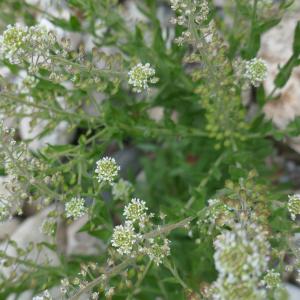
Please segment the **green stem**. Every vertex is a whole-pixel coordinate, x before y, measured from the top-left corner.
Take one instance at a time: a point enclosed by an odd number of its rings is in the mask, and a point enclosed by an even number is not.
[[[96,279],[92,281],[74,295],[68,300],[77,300],[84,293],[88,292],[94,287],[98,285],[103,279],[103,275],[107,279],[114,276],[118,274],[123,270],[127,268],[130,264],[131,264],[136,260],[133,258],[127,258],[127,259],[118,265],[106,271],[100,276],[96,278]],[[184,227],[185,226],[191,222],[194,218],[195,217],[189,217],[179,222],[174,224],[170,224],[152,231],[148,233],[143,236],[144,239],[153,238],[154,238],[163,234],[166,234],[175,229]]]

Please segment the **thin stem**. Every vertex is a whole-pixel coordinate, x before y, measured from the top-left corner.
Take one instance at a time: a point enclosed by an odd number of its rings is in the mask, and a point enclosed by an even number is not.
[[[79,298],[83,293],[88,292],[94,287],[98,285],[103,280],[103,276],[106,280],[107,279],[114,276],[118,274],[123,270],[127,268],[130,264],[131,264],[136,260],[133,258],[129,258],[124,261],[118,265],[105,271],[103,274],[92,281],[74,295],[68,300],[74,300],[79,299]],[[166,234],[175,229],[183,227],[190,223],[194,218],[195,217],[189,217],[179,222],[174,224],[170,224],[152,231],[148,233],[143,236],[144,239],[154,238],[163,234]]]

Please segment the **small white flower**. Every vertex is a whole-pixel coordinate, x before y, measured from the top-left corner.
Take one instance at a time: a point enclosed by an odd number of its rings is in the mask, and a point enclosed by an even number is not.
[[[117,177],[120,170],[120,166],[116,163],[115,159],[110,157],[105,157],[96,162],[97,166],[95,171],[97,175],[98,182],[107,182],[112,185],[113,182],[116,178]]]
[[[9,218],[10,214],[10,209],[8,204],[6,200],[2,199],[0,201],[0,222],[4,221]]]
[[[300,214],[300,194],[297,194],[293,195],[289,195],[288,198],[289,198],[288,205],[288,209],[291,215],[292,220],[295,220],[296,216]]]
[[[129,78],[128,83],[133,86],[133,90],[139,93],[143,91],[141,90],[146,90],[149,88],[148,84],[151,83],[156,83],[159,79],[153,76],[155,76],[155,70],[151,67],[149,63],[147,63],[144,65],[140,63],[135,66],[128,72]]]
[[[37,25],[31,27],[23,26],[19,24],[14,25],[8,25],[2,36],[0,38],[0,51],[5,58],[9,60],[13,64],[17,64],[25,60],[32,64],[32,59],[40,56],[40,59],[49,56],[49,49],[55,45],[56,39],[54,35],[50,31],[49,33],[45,26]]]
[[[85,202],[83,198],[75,197],[73,197],[70,201],[65,204],[66,215],[68,218],[72,218],[77,219],[81,217],[87,212],[87,208],[85,206]]]
[[[137,221],[141,224],[143,224],[147,218],[147,211],[148,209],[145,202],[137,198],[133,198],[130,203],[126,206],[125,206],[123,215],[125,216],[128,221],[133,222],[133,223]]]
[[[227,230],[218,236],[214,242],[214,244],[216,251],[214,255],[215,264],[220,276],[223,277],[228,277],[231,281],[248,280],[253,277],[258,277],[262,275],[262,273],[266,271],[270,246],[266,238],[265,233],[261,227],[255,224],[249,224],[245,230],[240,224],[236,224],[232,231]]]
[[[264,276],[263,280],[263,284],[265,284],[268,289],[279,287],[281,282],[281,278],[280,273],[276,272],[272,269],[273,270],[269,270],[267,274]]]
[[[265,61],[259,58],[254,58],[251,60],[246,62],[245,69],[245,78],[246,78],[256,87],[257,87],[266,79],[267,73],[267,65]]]
[[[159,243],[155,242],[144,250],[149,257],[157,266],[161,264],[162,263],[164,258],[170,255],[170,245],[169,247],[170,242],[168,239],[164,239],[163,243],[161,246]]]
[[[113,233],[111,243],[113,247],[117,248],[116,250],[122,255],[130,255],[133,249],[133,247],[137,241],[139,237],[135,232],[132,224],[126,221],[125,225],[119,225],[115,227]]]

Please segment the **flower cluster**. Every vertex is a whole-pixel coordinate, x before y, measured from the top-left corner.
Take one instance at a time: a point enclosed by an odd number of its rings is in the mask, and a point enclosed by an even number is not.
[[[137,240],[142,238],[141,235],[136,234],[133,226],[130,222],[126,222],[124,226],[120,225],[115,227],[114,230],[111,243],[116,248],[118,253],[122,255],[128,255],[132,254],[132,252],[134,245],[139,241]]]
[[[125,200],[129,199],[133,191],[133,187],[131,183],[121,178],[120,180],[113,185],[112,190],[112,194],[115,200]]]
[[[83,198],[77,197],[73,197],[72,199],[65,204],[66,217],[71,218],[77,219],[81,217],[87,212],[87,208],[85,206],[85,201]]]
[[[263,281],[263,282],[266,286],[266,287],[270,289],[279,287],[281,283],[281,278],[280,273],[276,272],[272,269],[273,270],[269,270],[268,273],[264,276]]]
[[[245,67],[245,75],[244,73],[245,78],[249,80],[255,87],[257,87],[266,79],[267,73],[267,66],[265,61],[259,58],[254,58],[251,60],[246,62]]]
[[[136,198],[133,198],[129,204],[124,208],[124,212],[123,214],[129,222],[133,223],[138,222],[141,227],[145,226],[145,222],[148,220],[148,216],[147,213],[148,207],[146,207],[146,202]]]
[[[120,166],[116,163],[115,159],[110,157],[105,157],[96,162],[96,168],[95,172],[97,173],[97,178],[99,183],[103,182],[108,183],[112,185],[118,174],[120,170]]]
[[[208,202],[208,210],[206,214],[206,217],[204,221],[205,222],[216,225],[217,226],[222,226],[229,223],[233,218],[232,217],[232,208],[230,207],[219,199],[209,199]]]
[[[20,64],[23,60],[34,64],[31,66],[34,67],[43,61],[40,60],[50,56],[50,49],[55,45],[56,41],[56,37],[52,32],[48,32],[47,28],[43,26],[38,25],[29,27],[18,24],[14,25],[9,25],[0,38],[0,51],[5,58],[9,60],[13,64]]]
[[[97,271],[98,265],[94,262],[90,262],[88,263],[81,263],[80,266],[80,270],[75,277],[71,278],[65,278],[61,279],[60,284],[60,291],[62,295],[62,299],[69,299],[70,295],[70,294],[74,293],[74,289],[76,292],[76,290],[84,288],[88,284],[90,279],[94,277],[97,273]],[[99,295],[99,293],[90,291],[89,293],[88,293],[90,297],[87,299],[92,299],[97,300]]]
[[[158,236],[157,238],[144,238],[148,231],[154,229],[154,225],[150,220],[153,216],[153,214],[147,214],[148,209],[145,202],[139,199],[135,198],[125,207],[123,215],[126,217],[125,225],[115,226],[111,242],[112,246],[116,248],[117,252],[122,255],[126,255],[131,257],[135,257],[141,254],[146,255],[157,265],[161,264],[164,258],[170,254],[169,240]]]
[[[236,224],[232,231],[225,231],[220,235],[217,238],[214,243],[216,250],[214,257],[217,269],[221,277],[227,277],[230,281],[249,280],[254,277],[260,277],[265,270],[267,265],[269,250],[269,245],[266,239],[266,236],[261,227],[255,224],[250,224],[245,230],[240,224]]]
[[[0,199],[0,222],[5,220],[9,218],[10,214],[9,203],[4,199]]]
[[[249,296],[257,295],[258,299],[265,299],[259,296],[262,292],[257,290],[258,283],[262,274],[266,271],[267,267],[270,246],[266,238],[266,234],[263,230],[262,227],[253,223],[248,225],[235,224],[231,231],[227,230],[222,232],[215,240],[214,245],[216,250],[214,256],[215,264],[219,274],[217,281],[213,284],[213,288],[217,291],[214,299],[254,299]],[[234,293],[236,296],[229,297],[229,293]],[[244,294],[244,298],[240,296]]]
[[[300,194],[296,194],[294,195],[290,195],[289,198],[288,204],[287,206],[289,211],[291,215],[292,220],[295,220],[296,216],[300,214]]]
[[[42,295],[33,297],[32,300],[51,300],[53,299],[50,294],[48,290],[45,290]]]
[[[172,10],[173,10],[179,15],[171,20],[173,24],[183,25],[187,26],[190,19],[192,17],[195,21],[198,24],[208,19],[209,9],[208,3],[206,0],[198,1],[175,0],[170,0]]]
[[[25,200],[33,200],[32,196],[28,194],[28,190],[29,184],[35,184],[36,180],[34,177],[34,170],[41,170],[45,171],[46,166],[37,159],[30,155],[29,151],[24,143],[17,143],[14,138],[15,134],[15,130],[6,127],[2,120],[0,123],[0,155],[1,159],[4,164],[5,171],[7,176],[2,181],[4,188],[0,195],[0,221],[3,221],[16,213],[21,215],[22,211],[22,205]]]
[[[240,299],[247,300],[252,300],[254,299],[259,300],[263,300],[267,299],[265,291],[256,287],[251,281],[235,282],[231,282],[227,279],[218,278],[218,280],[214,283],[213,287],[209,290],[210,299],[217,300],[242,300]]]
[[[164,258],[170,255],[170,240],[169,240],[165,238],[165,239],[154,241],[154,239],[150,239],[149,242],[150,245],[149,246],[145,248],[145,255],[146,253],[149,257],[157,266],[161,264],[162,263]]]
[[[140,63],[139,63],[131,69],[128,73],[129,78],[128,83],[133,86],[133,90],[138,93],[142,92],[142,90],[147,90],[149,87],[148,83],[156,83],[158,80],[158,78],[153,76],[155,76],[155,70],[151,67],[149,63],[147,63],[144,65]]]

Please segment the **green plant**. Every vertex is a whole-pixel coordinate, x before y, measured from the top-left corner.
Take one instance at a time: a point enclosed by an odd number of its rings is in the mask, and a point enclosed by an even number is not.
[[[5,268],[15,266],[9,274],[2,274],[0,282],[0,298],[5,299],[12,293],[19,294],[29,289],[33,290],[36,299],[52,299],[50,288],[60,285],[61,297],[74,300],[83,295],[92,299],[225,299],[287,299],[281,280],[285,271],[284,258],[287,253],[295,258],[295,269],[300,267],[299,254],[292,235],[299,230],[295,218],[299,211],[299,195],[288,196],[291,188],[272,182],[277,166],[268,166],[264,161],[275,154],[275,141],[298,134],[297,119],[285,130],[279,130],[263,117],[261,108],[251,119],[242,100],[243,90],[252,88],[258,91],[260,108],[268,101],[272,101],[275,91],[266,96],[261,85],[268,70],[264,61],[257,57],[261,35],[278,23],[292,2],[285,0],[275,2],[259,0],[248,1],[226,0],[223,17],[218,13],[212,1],[201,0],[135,1],[142,18],[134,24],[125,20],[123,3],[109,0],[71,0],[64,4],[70,15],[68,19],[55,16],[36,5],[14,1],[0,1],[0,11],[6,11],[0,43],[1,66],[9,70],[9,75],[0,77],[0,108],[3,119],[13,117],[19,122],[29,117],[31,127],[40,128],[32,139],[21,141],[15,131],[2,122],[0,131],[2,171],[7,177],[6,189],[9,193],[0,199],[0,219],[5,220],[16,214],[22,215],[25,202],[40,210],[53,204],[40,230],[52,237],[52,242],[31,244],[25,250],[9,239],[5,243],[16,250],[16,256],[9,255],[4,249],[0,251],[1,262]],[[81,229],[104,243],[103,252],[95,256],[81,255],[68,256],[61,250],[56,238],[61,224],[73,222],[84,215],[89,217]],[[93,42],[93,49],[72,45],[72,39],[58,37],[57,33],[35,22],[36,14],[43,14],[51,23],[65,31],[89,37]],[[295,32],[294,52],[289,62],[279,70],[275,81],[276,89],[285,85],[294,67],[299,64],[299,25]],[[33,150],[31,143],[54,133],[61,125],[73,136],[72,140],[59,145],[50,143]],[[59,255],[59,266],[37,263],[27,256],[33,251],[41,252],[46,247]],[[145,176],[136,176],[136,166],[124,167],[115,153],[129,148],[136,150],[134,160]],[[156,15],[162,8],[173,16],[167,26]],[[161,118],[154,118],[151,114],[156,108],[163,112]],[[226,17],[233,21],[233,26],[228,25]],[[21,19],[24,25],[14,25]],[[172,31],[177,34],[172,40]]]

